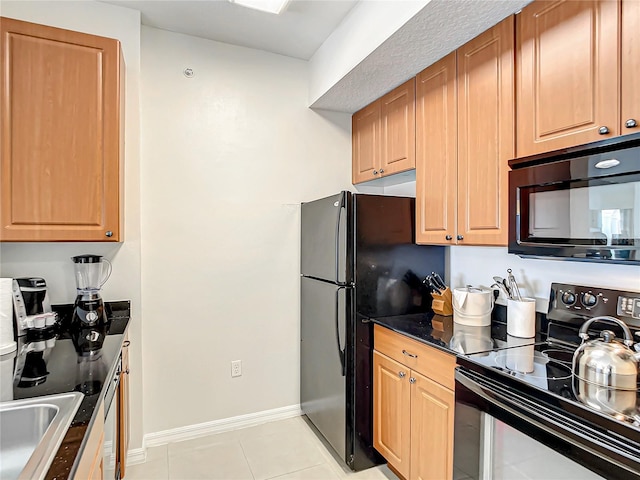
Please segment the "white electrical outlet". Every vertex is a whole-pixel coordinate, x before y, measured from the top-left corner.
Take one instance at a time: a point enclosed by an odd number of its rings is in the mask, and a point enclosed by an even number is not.
[[[233,377],[237,377],[242,375],[242,371],[241,360],[236,360],[231,362],[231,376]]]

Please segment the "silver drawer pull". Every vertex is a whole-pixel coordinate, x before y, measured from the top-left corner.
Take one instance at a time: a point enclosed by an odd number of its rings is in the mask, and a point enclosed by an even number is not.
[[[406,373],[402,371],[401,370],[398,374],[399,378],[404,378],[406,375]]]
[[[416,382],[416,378],[412,377],[410,377],[410,380],[409,380],[411,384],[417,383]]]
[[[403,354],[412,358],[418,358],[418,356],[410,353],[405,350],[402,350],[402,352]]]

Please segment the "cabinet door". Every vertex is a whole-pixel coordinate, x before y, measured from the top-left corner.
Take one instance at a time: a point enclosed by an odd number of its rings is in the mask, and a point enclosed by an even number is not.
[[[380,148],[381,144],[380,135],[380,103],[377,101],[352,115],[352,179],[355,184],[379,178],[380,158]]]
[[[416,79],[416,242],[424,244],[455,244],[457,148],[456,91],[456,58],[454,52],[421,72]]]
[[[619,1],[543,1],[531,3],[516,16],[517,56],[517,157],[525,156],[612,137],[619,134],[618,58],[618,19]],[[609,134],[599,134],[600,127],[607,127]]]
[[[382,146],[380,172],[382,176],[402,172],[415,168],[415,78],[413,78],[382,97],[380,101],[381,115],[381,134]]]
[[[0,241],[116,241],[120,239],[120,197],[121,147],[120,116],[121,108],[120,77],[123,72],[119,41],[10,19],[2,18],[0,22],[2,75],[0,100],[2,123]]]
[[[77,462],[76,471],[73,480],[102,480],[103,476],[103,459],[104,437],[104,402],[101,402],[97,410],[94,414],[95,419],[90,431],[85,434],[86,439],[84,445],[81,455]]]
[[[126,463],[129,444],[130,430],[129,386],[129,341],[127,335],[123,344],[122,353],[122,369],[120,377],[120,381],[118,401],[119,423],[118,427],[119,441],[119,449],[118,454],[120,462],[120,478],[124,478],[126,471]]]
[[[409,478],[410,468],[410,432],[411,428],[410,407],[410,369],[403,365],[381,354],[374,350],[373,357],[374,374],[373,407],[374,448],[405,478]]]
[[[622,135],[640,132],[640,89],[638,85],[640,81],[640,0],[623,0],[621,4],[621,47],[622,51],[620,68],[621,74],[621,128],[620,132]]]
[[[459,243],[479,245],[507,245],[508,227],[508,160],[515,157],[514,90],[514,18],[509,17],[457,50],[458,133],[458,174],[457,233]]]
[[[410,480],[424,480],[428,479],[439,480],[452,478],[453,470],[453,439],[455,399],[454,392],[427,378],[413,371],[412,376],[415,380],[411,389],[411,469]]]

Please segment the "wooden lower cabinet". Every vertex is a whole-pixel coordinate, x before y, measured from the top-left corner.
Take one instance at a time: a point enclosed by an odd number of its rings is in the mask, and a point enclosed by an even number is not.
[[[455,397],[454,392],[416,372],[412,372],[412,378],[416,379],[411,388],[411,432],[410,479],[451,479],[453,468],[453,428]]]
[[[404,478],[409,478],[410,467],[411,411],[411,399],[409,377],[410,370],[405,366],[374,350],[374,447]]]
[[[102,402],[99,409],[95,414],[95,419],[90,431],[85,435],[88,435],[85,445],[73,478],[76,480],[103,480],[103,459],[104,437],[104,405]]]
[[[118,450],[118,454],[120,465],[120,478],[124,478],[126,473],[126,463],[130,434],[130,424],[129,393],[130,389],[129,382],[129,344],[128,335],[126,335],[122,350],[122,364],[118,397],[118,410],[119,414],[118,425],[118,433],[119,437]]]
[[[446,354],[434,348],[421,344],[418,351],[414,341],[382,327],[375,326],[373,364],[374,368],[373,409],[374,446],[398,474],[408,480],[427,479],[440,480],[452,478],[453,466],[453,440],[455,396],[451,387],[454,383],[453,375],[456,357],[448,355],[446,365],[440,363],[418,372],[380,352],[378,348],[388,351],[390,341],[398,345],[406,341],[406,347],[400,351],[412,353],[408,362],[414,362],[435,353],[437,357]],[[439,381],[429,378],[432,370]]]

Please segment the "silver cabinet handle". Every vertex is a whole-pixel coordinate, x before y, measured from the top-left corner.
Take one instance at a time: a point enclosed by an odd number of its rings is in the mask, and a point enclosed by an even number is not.
[[[634,119],[628,119],[625,123],[625,127],[628,128],[634,128],[638,126],[638,124],[636,120]]]
[[[111,237],[113,236],[113,232],[111,231],[106,231],[105,234],[107,237]]]
[[[418,358],[418,356],[410,353],[405,350],[402,350],[402,352],[403,354],[412,358]]]
[[[376,171],[375,169],[373,172],[373,175],[377,175],[378,173],[377,169]]]
[[[404,378],[406,375],[406,373],[402,371],[401,370],[398,374],[399,378]]]
[[[445,239],[448,241],[452,240],[452,236],[451,235],[447,235],[446,234]]]
[[[609,128],[605,126],[601,126],[598,130],[599,134],[601,135],[605,135],[610,133]]]
[[[461,241],[462,240],[464,239],[464,236],[462,235],[457,235],[457,240]]]
[[[384,172],[384,169],[381,168],[379,172],[381,174],[385,173]]]
[[[411,385],[412,384],[416,383],[416,379],[414,377],[410,377],[409,382],[410,380]]]

